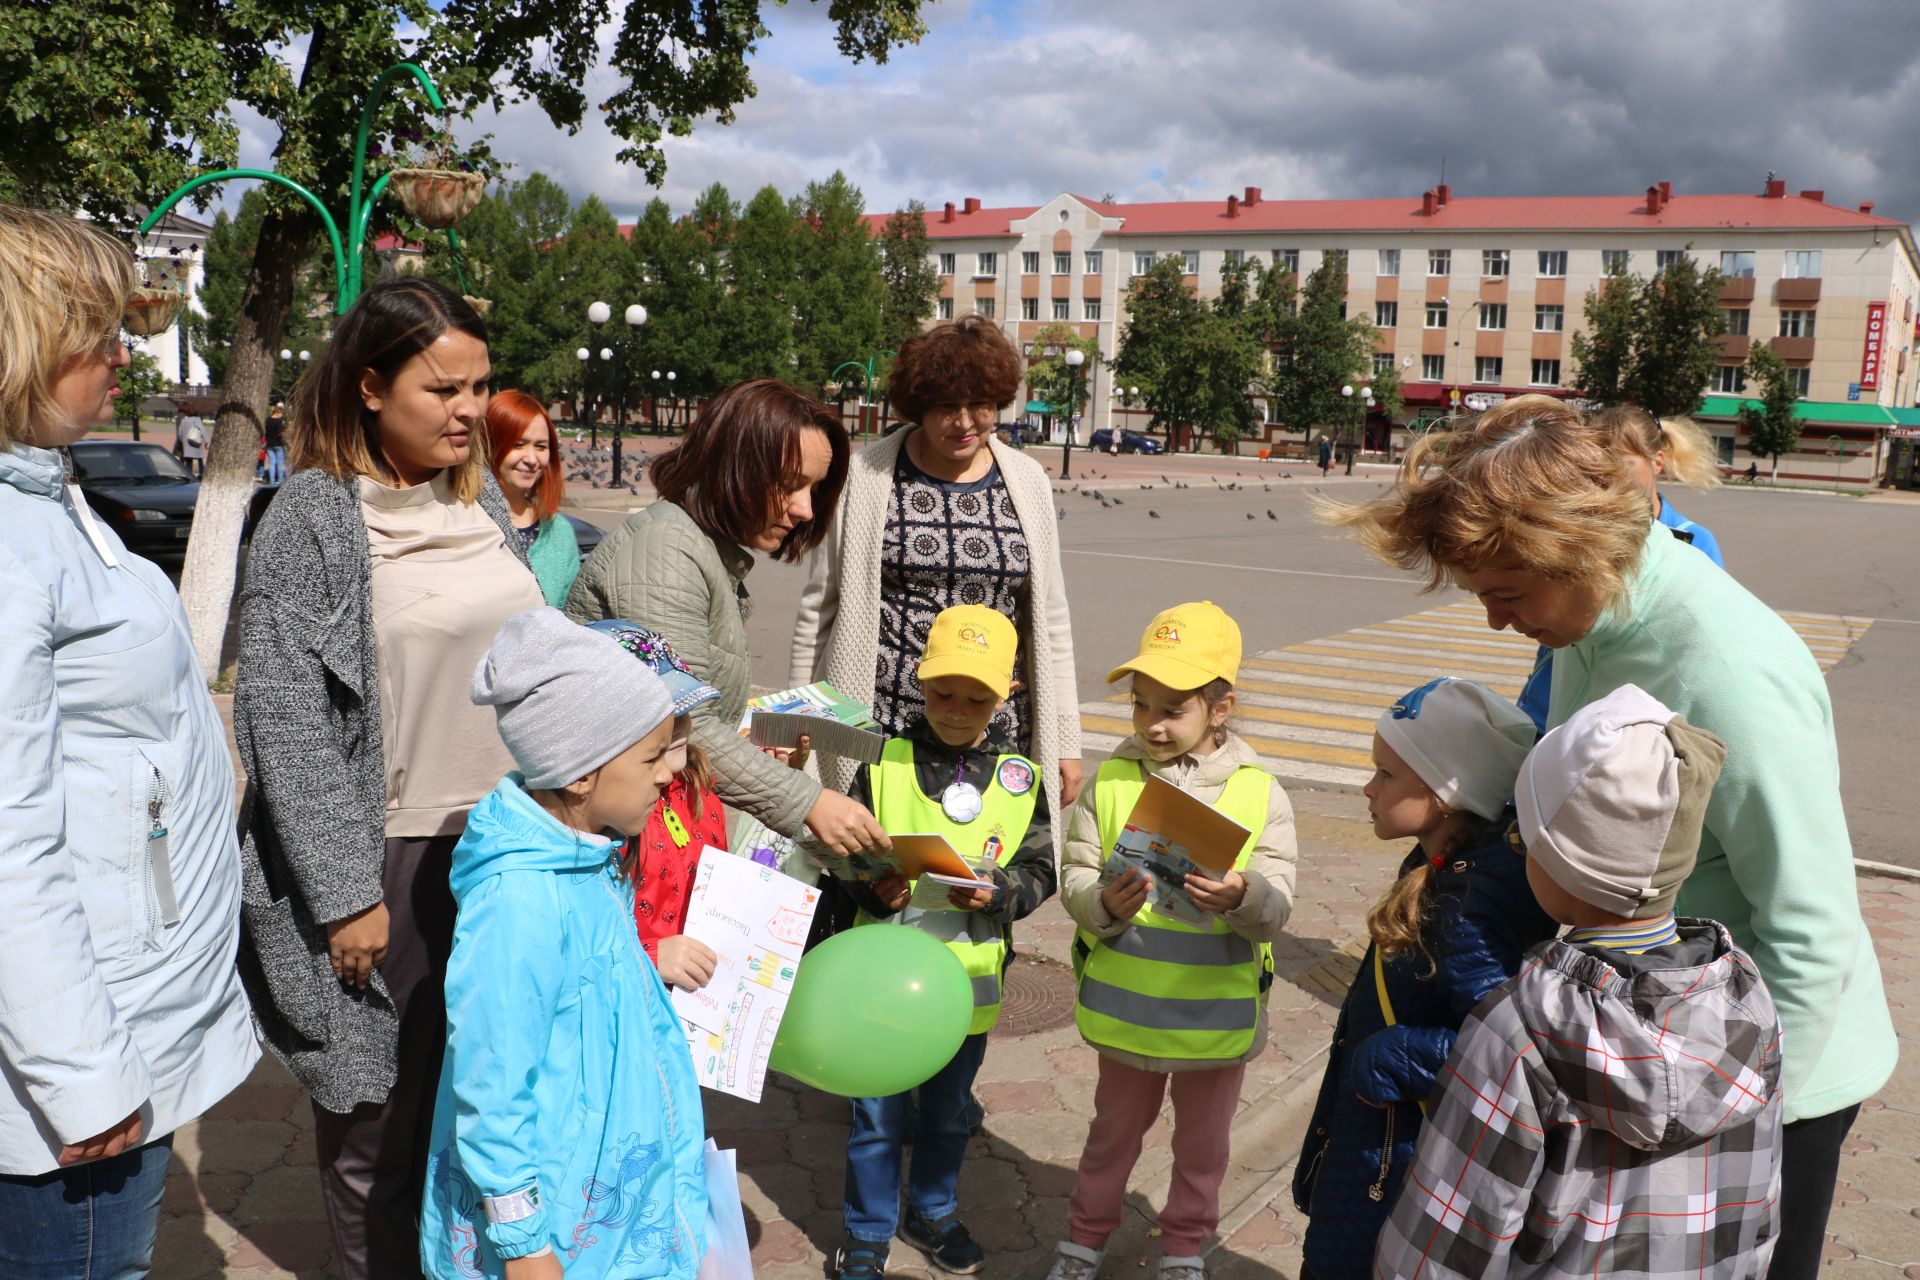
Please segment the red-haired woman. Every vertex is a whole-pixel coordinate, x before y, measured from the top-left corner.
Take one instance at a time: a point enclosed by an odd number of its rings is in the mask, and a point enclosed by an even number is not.
[[[489,402],[486,418],[492,465],[546,603],[557,608],[563,605],[580,566],[580,549],[571,524],[557,514],[565,489],[557,435],[547,412],[533,396],[515,389],[497,392]]]

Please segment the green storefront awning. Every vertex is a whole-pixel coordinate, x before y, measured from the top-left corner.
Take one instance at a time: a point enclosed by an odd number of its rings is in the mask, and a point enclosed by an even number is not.
[[[1887,410],[1895,425],[1902,427],[1920,427],[1920,407],[1894,407]]]
[[[1026,406],[1026,413],[1048,414],[1053,412],[1053,406],[1048,402],[1036,400],[1030,400]]]
[[[1819,402],[1802,400],[1795,403],[1794,415],[1798,420],[1815,423],[1875,427],[1889,427],[1899,423],[1894,414],[1906,411],[1893,410],[1875,403],[1855,402]],[[1741,406],[1760,407],[1761,402],[1755,399],[1729,396],[1707,396],[1694,417],[1737,420]]]

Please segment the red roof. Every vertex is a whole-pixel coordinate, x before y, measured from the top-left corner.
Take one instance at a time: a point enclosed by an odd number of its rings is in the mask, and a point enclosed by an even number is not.
[[[1793,194],[1773,198],[1754,194],[1672,195],[1655,214],[1648,214],[1645,193],[1634,196],[1454,197],[1430,215],[1422,214],[1422,199],[1306,200],[1262,199],[1252,205],[1239,203],[1236,216],[1229,216],[1227,199],[1124,204],[1074,197],[1102,216],[1123,220],[1118,235],[1380,231],[1630,230],[1642,232],[1742,229],[1839,229],[1904,228],[1901,221]],[[970,215],[956,208],[953,222],[944,222],[941,209],[928,209],[926,216],[930,239],[1010,236],[1010,221],[1031,216],[1038,206],[980,209]],[[887,215],[877,213],[866,220],[876,236],[884,226]]]

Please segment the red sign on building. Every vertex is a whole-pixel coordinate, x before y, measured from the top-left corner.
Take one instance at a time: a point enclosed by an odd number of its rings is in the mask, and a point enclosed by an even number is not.
[[[1867,322],[1862,371],[1859,381],[1862,390],[1876,389],[1885,335],[1885,318],[1886,304],[1882,302],[1868,303]]]

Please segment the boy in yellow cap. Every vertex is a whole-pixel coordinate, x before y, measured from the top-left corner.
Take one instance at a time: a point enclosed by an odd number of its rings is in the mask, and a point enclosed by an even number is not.
[[[1290,803],[1247,743],[1228,727],[1242,650],[1240,628],[1220,607],[1205,601],[1174,606],[1155,617],[1142,634],[1138,656],[1109,673],[1109,684],[1131,676],[1133,730],[1079,795],[1070,816],[1062,866],[1062,902],[1076,923],[1077,1026],[1100,1054],[1094,1113],[1068,1210],[1069,1239],[1059,1242],[1049,1280],[1093,1280],[1110,1236],[1120,1223],[1128,1177],[1169,1090],[1174,1110],[1172,1182],[1159,1221],[1162,1251],[1158,1280],[1205,1280],[1201,1248],[1219,1225],[1219,1190],[1228,1165],[1230,1128],[1248,1061],[1264,1048],[1272,945],[1290,917],[1297,851]],[[1205,922],[1193,925],[1149,906],[1149,882],[1135,869],[1112,877],[1102,872],[1151,773],[1219,810],[1251,833],[1221,878],[1190,873],[1183,886]]]
[[[991,720],[1011,691],[1018,638],[1011,621],[991,607],[968,605],[946,609],[933,621],[918,670],[926,712],[886,744],[880,761],[857,772],[850,790],[891,834],[939,834],[983,874],[983,886],[914,899],[912,883],[900,876],[848,886],[867,924],[889,920],[934,934],[956,951],[972,980],[976,1008],[967,1037],[951,1062],[914,1093],[853,1100],[844,1203],[845,1238],[835,1264],[846,1280],[881,1280],[895,1230],[945,1271],[966,1274],[982,1269],[987,1256],[957,1217],[957,1183],[971,1134],[967,1109],[989,1031],[999,1015],[1002,975],[1011,954],[1011,927],[1054,893],[1056,884],[1050,816],[1036,763],[1012,751]],[[912,1139],[905,1221],[900,1216],[900,1174],[903,1146]]]

